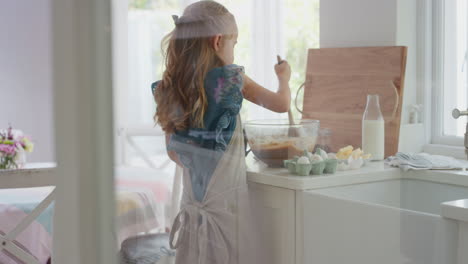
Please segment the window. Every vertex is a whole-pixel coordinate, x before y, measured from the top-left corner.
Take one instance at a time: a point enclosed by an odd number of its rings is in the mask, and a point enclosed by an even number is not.
[[[182,4],[177,0],[156,1],[140,0],[129,1],[127,26],[128,28],[128,90],[123,92],[126,96],[127,100],[127,124],[132,127],[139,126],[153,126],[153,121],[154,103],[150,91],[150,87],[151,83],[161,78],[163,70],[163,59],[161,51],[161,41],[163,37],[173,29],[173,22],[170,14],[179,14]]]
[[[155,106],[149,88],[151,83],[161,78],[164,65],[160,46],[161,40],[174,26],[171,15],[181,15],[183,8],[194,0],[130,0],[125,8],[120,7],[122,18],[114,26],[127,44],[117,51],[113,57],[117,57],[115,68],[121,81],[117,83],[116,122],[119,132],[117,146],[118,163],[142,166],[159,166],[166,163],[161,160],[165,157],[164,149],[156,146],[164,146],[162,132],[154,128],[153,117]],[[235,63],[244,66],[248,75],[260,84],[275,91],[278,85],[273,66],[276,62],[276,55],[279,54],[290,62],[293,73],[290,83],[293,99],[298,88],[305,80],[305,70],[307,58],[307,49],[319,47],[319,0],[304,1],[298,0],[218,0],[234,14],[238,25],[239,37],[235,52]],[[279,115],[247,102],[244,102],[241,114],[243,119],[287,118],[285,114]],[[299,118],[299,113],[292,107],[295,117]],[[302,98],[298,98],[299,107],[302,107]],[[123,1],[115,1],[115,5],[122,5]],[[119,47],[121,43],[113,43]]]
[[[450,114],[455,107],[461,110],[467,110],[468,92],[467,94],[468,68],[467,62],[468,54],[468,44],[467,40],[468,30],[468,8],[466,0],[438,0],[433,2],[434,50],[433,55],[434,75],[433,108],[432,112],[433,120],[433,143],[463,146],[462,138],[465,132],[466,118],[454,119]]]
[[[285,53],[286,57],[290,63],[292,68],[292,75],[290,83],[292,94],[292,101],[291,108],[296,119],[300,118],[300,115],[294,105],[294,99],[298,89],[305,81],[306,76],[305,76],[307,60],[308,49],[313,48],[319,48],[319,0],[308,1],[298,0],[285,0],[284,15],[286,18],[284,22],[286,29],[284,32],[284,38],[286,42]],[[300,93],[298,99],[297,97],[298,108],[302,110],[303,97],[303,93]]]

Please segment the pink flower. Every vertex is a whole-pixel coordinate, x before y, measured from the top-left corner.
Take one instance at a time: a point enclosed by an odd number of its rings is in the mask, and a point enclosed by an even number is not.
[[[19,152],[23,152],[23,150],[27,152],[32,152],[34,148],[34,145],[29,137],[24,135],[20,130],[12,130],[11,126],[7,129],[0,129],[0,157],[4,158],[5,157],[15,158]],[[0,164],[0,168],[2,168],[2,164]]]
[[[221,101],[221,96],[222,90],[224,86],[224,82],[225,82],[224,78],[218,78],[217,81],[218,84],[214,91],[214,96],[216,103],[219,103],[220,99]]]
[[[8,145],[0,144],[0,152],[2,152],[7,155],[10,156],[14,156],[16,153],[16,149],[15,145]]]

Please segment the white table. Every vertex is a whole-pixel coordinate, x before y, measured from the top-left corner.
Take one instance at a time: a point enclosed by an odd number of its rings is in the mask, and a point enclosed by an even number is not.
[[[30,163],[25,166],[25,168],[12,170],[0,170],[0,189],[17,188],[26,188],[50,186],[55,186],[56,171],[56,167],[55,163]],[[4,249],[27,264],[40,264],[35,257],[12,242],[18,237],[18,235],[22,232],[51,204],[55,197],[55,188],[43,201],[14,228],[8,233],[4,235],[0,235],[0,250]]]

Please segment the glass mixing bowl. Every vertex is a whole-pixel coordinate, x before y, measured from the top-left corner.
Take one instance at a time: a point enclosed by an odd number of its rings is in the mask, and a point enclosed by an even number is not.
[[[281,167],[284,160],[290,159],[296,156],[300,156],[306,150],[313,152],[316,143],[320,126],[320,122],[317,120],[302,119],[299,124],[290,125],[288,119],[280,119],[276,120],[253,120],[245,123],[245,129],[248,142],[251,149],[256,158],[266,163],[271,167]]]

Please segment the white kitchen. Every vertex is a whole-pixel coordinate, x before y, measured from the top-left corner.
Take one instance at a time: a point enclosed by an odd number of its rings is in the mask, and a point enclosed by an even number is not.
[[[0,264],[92,263],[219,263],[332,264],[345,263],[468,264],[468,118],[468,4],[466,0],[235,0],[204,1],[184,0],[29,0],[0,2],[0,157]],[[192,50],[193,33],[202,28],[218,31],[200,37],[222,63],[202,76],[203,126],[195,126],[196,102],[197,83],[189,73],[198,63],[183,64],[184,58],[198,58]],[[230,41],[234,44],[232,58],[225,59],[225,48]],[[193,114],[185,123],[179,123],[183,111]],[[171,89],[187,76],[193,79],[176,89]],[[235,28],[224,26],[224,15],[234,22]],[[218,13],[212,17],[207,10],[215,6]]]

